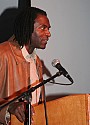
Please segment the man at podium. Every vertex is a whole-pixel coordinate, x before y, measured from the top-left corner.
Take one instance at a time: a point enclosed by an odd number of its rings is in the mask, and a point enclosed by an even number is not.
[[[9,101],[11,98],[12,97],[14,98],[18,96],[18,92],[19,94],[21,93],[27,90],[28,90],[28,86],[32,87],[42,82],[43,78],[42,64],[40,59],[36,53],[36,50],[34,49],[45,49],[50,36],[51,36],[51,34],[49,30],[51,26],[49,20],[45,11],[35,7],[30,7],[32,8],[26,8],[20,12],[16,18],[14,26],[14,33],[12,37],[7,41],[4,42],[0,44],[0,98],[3,98],[7,100],[5,101]],[[5,125],[9,123],[11,114],[15,115],[20,122],[24,122],[25,120],[25,115],[24,113],[25,111],[23,102],[20,102],[18,101],[4,108],[0,111],[0,123]],[[42,101],[44,96],[43,93],[43,87],[41,87],[37,89],[32,93],[32,99],[31,104],[38,104],[41,98]]]

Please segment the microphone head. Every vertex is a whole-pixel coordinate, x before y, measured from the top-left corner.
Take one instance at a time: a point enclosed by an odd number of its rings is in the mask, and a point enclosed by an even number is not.
[[[52,66],[57,68],[61,74],[62,76],[62,74],[67,78],[73,83],[73,80],[66,70],[62,67],[59,60],[58,59],[54,59],[52,62]]]
[[[52,62],[52,66],[55,67],[56,67],[57,64],[60,64],[60,61],[58,59],[54,59]]]

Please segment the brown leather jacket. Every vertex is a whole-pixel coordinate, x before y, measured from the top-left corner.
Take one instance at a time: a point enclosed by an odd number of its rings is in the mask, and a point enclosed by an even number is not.
[[[30,63],[26,62],[21,52],[20,47],[14,39],[14,37],[13,37],[9,39],[10,40],[0,44],[0,98],[6,98],[10,97],[8,98],[19,96],[17,95],[24,91],[28,89],[27,88],[30,83],[29,80],[30,82]],[[42,82],[43,78],[42,77],[42,65],[40,60],[38,56],[37,55],[36,64],[37,69],[40,82]],[[4,108],[3,113],[1,110],[0,113],[0,120],[2,120],[4,115],[5,115]]]

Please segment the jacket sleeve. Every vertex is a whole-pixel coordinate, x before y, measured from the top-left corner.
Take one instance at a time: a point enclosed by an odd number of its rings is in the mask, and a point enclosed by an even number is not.
[[[5,116],[7,108],[6,106],[5,108],[1,109],[0,112],[0,124],[2,124],[6,125]]]
[[[6,112],[8,108],[8,106],[4,106],[6,107],[0,109],[0,125],[2,124],[6,125],[7,120],[5,120]],[[6,103],[8,102],[4,99],[0,98],[0,106]],[[9,120],[10,120],[10,119],[9,118]]]
[[[6,82],[7,78],[6,77],[7,71],[6,73],[7,68],[7,66],[6,68],[7,63],[5,59],[5,57],[0,54],[0,98],[4,98],[3,94],[4,96],[4,93],[6,93],[4,90],[4,89],[6,86]]]
[[[4,58],[0,53],[0,105],[4,103],[1,102],[5,102],[1,100],[4,100],[1,98],[5,98],[3,96],[4,91],[3,91],[5,84],[5,73],[6,69],[5,71],[6,66],[4,65],[6,65],[4,59]],[[5,125],[6,124],[5,117],[7,107],[6,107],[0,110],[0,124],[3,123]]]

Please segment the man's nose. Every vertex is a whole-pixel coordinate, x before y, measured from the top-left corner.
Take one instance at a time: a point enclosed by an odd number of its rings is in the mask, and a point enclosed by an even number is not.
[[[51,34],[49,30],[47,30],[46,33],[47,36],[50,37],[51,37]]]

